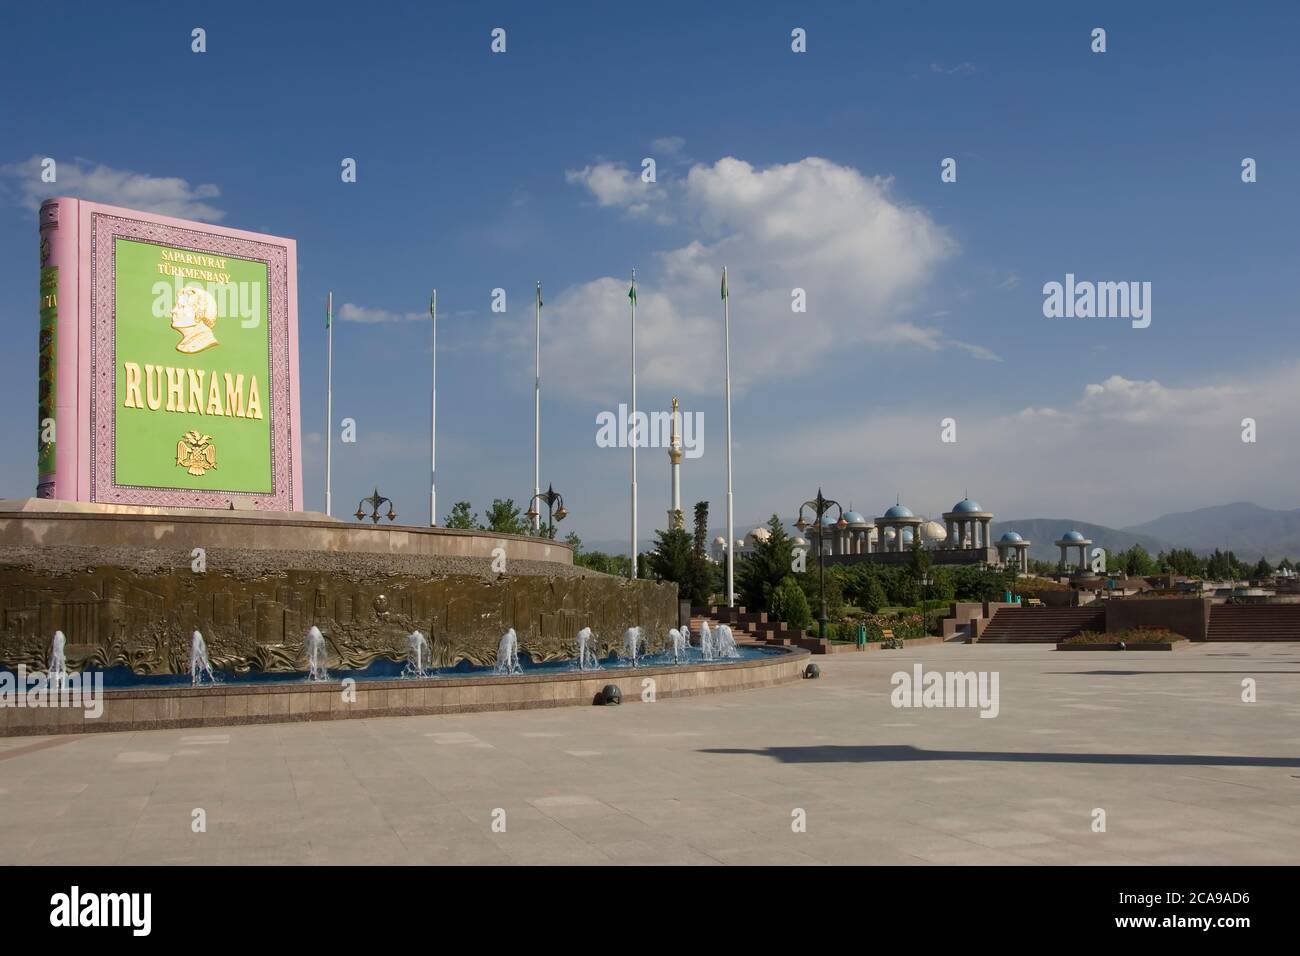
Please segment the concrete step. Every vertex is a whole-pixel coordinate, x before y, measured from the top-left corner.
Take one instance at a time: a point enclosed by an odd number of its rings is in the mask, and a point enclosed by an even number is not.
[[[979,636],[979,643],[1056,643],[1085,630],[1105,630],[1105,616],[1103,608],[1008,608],[1004,607],[998,609],[988,625]]]
[[[1279,605],[1235,605],[1225,604],[1212,606],[1207,636],[1209,641],[1267,641],[1274,642],[1295,641],[1300,642],[1300,605],[1291,604]]]

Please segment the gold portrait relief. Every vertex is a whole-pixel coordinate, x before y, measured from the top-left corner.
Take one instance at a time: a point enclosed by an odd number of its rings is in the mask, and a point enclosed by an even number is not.
[[[220,344],[213,333],[217,317],[217,305],[212,295],[202,288],[195,286],[187,286],[178,293],[176,303],[171,313],[171,327],[181,334],[181,341],[175,346],[178,352],[193,354],[204,351]]]

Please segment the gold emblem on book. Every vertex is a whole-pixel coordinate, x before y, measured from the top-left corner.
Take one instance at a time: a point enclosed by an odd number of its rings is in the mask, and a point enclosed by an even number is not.
[[[176,347],[177,352],[192,354],[204,351],[219,344],[213,332],[217,316],[217,304],[212,295],[200,286],[186,286],[177,294],[176,303],[171,312],[171,327],[181,334],[181,340]]]
[[[197,431],[188,431],[178,443],[176,453],[176,465],[186,467],[188,474],[198,477],[204,475],[206,471],[217,467],[215,446],[211,442],[211,436]]]

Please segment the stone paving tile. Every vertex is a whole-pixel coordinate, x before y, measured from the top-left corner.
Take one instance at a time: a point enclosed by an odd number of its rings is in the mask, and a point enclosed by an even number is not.
[[[0,863],[323,864],[1025,864],[1300,863],[1300,684],[1295,650],[1276,646],[1200,647],[1175,655],[1060,655],[1049,648],[943,645],[897,653],[836,656],[821,662],[823,679],[708,698],[690,698],[612,708],[587,708],[84,735],[21,751],[42,738],[0,738]],[[1000,716],[988,720],[969,709],[892,708],[889,676],[917,662],[938,670],[996,670],[1000,676]],[[1240,703],[1240,674],[1259,680],[1260,703]],[[207,811],[208,833],[194,834],[189,826],[196,806]],[[1092,833],[1093,809],[1106,810],[1107,832]],[[790,830],[795,807],[806,812],[807,832]],[[496,808],[506,810],[507,832],[491,830]]]

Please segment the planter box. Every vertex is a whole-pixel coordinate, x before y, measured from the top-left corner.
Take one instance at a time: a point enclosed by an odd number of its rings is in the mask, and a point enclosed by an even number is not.
[[[845,653],[865,651],[881,651],[886,649],[882,648],[879,641],[868,641],[863,648],[854,643],[837,644],[828,642],[828,653]],[[944,643],[944,638],[937,636],[930,636],[923,638],[905,640],[903,651],[916,647]]]
[[[1144,651],[1172,651],[1185,648],[1190,646],[1190,641],[1146,643],[1126,645],[1123,652]],[[1063,643],[1058,643],[1055,648],[1060,651],[1121,651],[1119,643],[1071,644]]]

